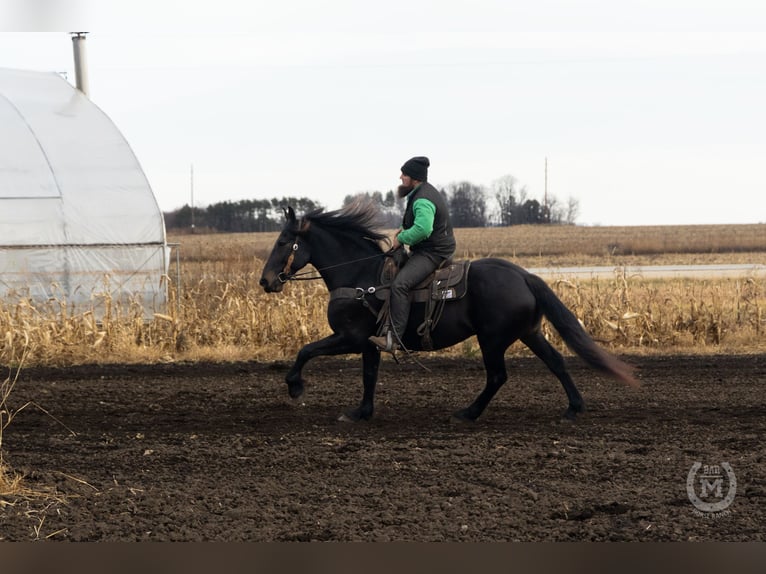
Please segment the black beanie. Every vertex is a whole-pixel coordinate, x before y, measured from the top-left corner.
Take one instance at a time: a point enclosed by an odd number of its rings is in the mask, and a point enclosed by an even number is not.
[[[418,156],[407,160],[401,168],[401,172],[415,180],[424,182],[427,181],[427,173],[430,163],[428,158],[423,156]]]

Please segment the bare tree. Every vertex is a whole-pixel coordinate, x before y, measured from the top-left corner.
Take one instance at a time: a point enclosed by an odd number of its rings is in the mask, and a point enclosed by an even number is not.
[[[547,215],[548,219],[546,223],[560,224],[564,221],[565,215],[565,211],[557,197],[550,195],[548,196],[547,211],[548,211]]]
[[[579,214],[579,200],[571,196],[568,199],[565,219],[565,223],[569,225],[574,225]]]
[[[510,226],[512,223],[512,215],[515,208],[518,203],[518,197],[517,182],[516,178],[510,175],[506,175],[494,181],[491,186],[492,191],[498,206],[498,223],[502,226]]]
[[[520,186],[517,179],[511,175],[506,175],[493,182],[491,188],[498,207],[498,223],[502,226],[508,226],[517,224],[528,223],[529,209],[524,207],[528,200],[528,194],[526,186]],[[539,217],[539,210],[534,210],[537,217]]]

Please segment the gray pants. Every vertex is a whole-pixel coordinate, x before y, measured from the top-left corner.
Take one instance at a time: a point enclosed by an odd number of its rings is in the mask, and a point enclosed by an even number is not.
[[[443,260],[434,260],[422,254],[414,253],[396,275],[392,283],[390,297],[390,311],[391,325],[396,336],[403,338],[407,326],[410,310],[409,291],[425,279],[431,273],[440,266]]]

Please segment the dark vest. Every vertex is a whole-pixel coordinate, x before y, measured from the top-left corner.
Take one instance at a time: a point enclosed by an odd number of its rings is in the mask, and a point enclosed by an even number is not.
[[[412,205],[418,199],[423,198],[432,202],[436,208],[433,231],[430,237],[410,247],[411,251],[437,257],[439,259],[446,259],[453,256],[456,246],[450,215],[445,199],[439,191],[427,182],[423,182],[408,198],[403,218],[403,229],[409,229],[414,223],[414,216]]]

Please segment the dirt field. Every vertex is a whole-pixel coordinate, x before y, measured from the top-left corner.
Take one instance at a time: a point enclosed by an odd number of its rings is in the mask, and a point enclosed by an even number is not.
[[[0,539],[18,541],[40,539],[76,541],[336,541],[675,540],[766,540],[766,468],[764,438],[766,419],[766,355],[694,357],[627,357],[639,367],[643,388],[636,391],[602,377],[573,358],[568,362],[589,409],[575,424],[560,421],[567,402],[559,384],[537,359],[509,358],[510,379],[476,425],[455,425],[449,422],[451,412],[466,405],[484,384],[480,360],[420,356],[429,373],[414,364],[398,365],[384,357],[374,419],[369,424],[336,423],[336,416],[361,398],[359,359],[317,359],[304,371],[310,382],[302,404],[289,401],[283,379],[287,364],[115,366],[23,371],[9,402],[16,408],[30,399],[42,408],[26,407],[3,433],[5,463],[25,474],[28,487],[55,487],[58,499],[0,499]],[[695,461],[709,466],[728,462],[737,479],[735,500],[725,511],[713,513],[696,510],[687,492],[687,476]],[[732,484],[727,474],[722,493],[730,493]]]

